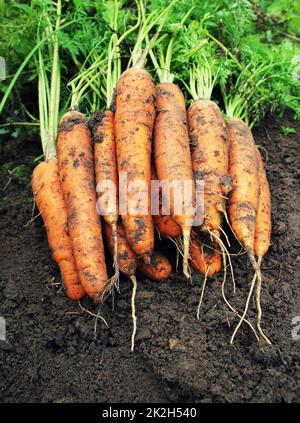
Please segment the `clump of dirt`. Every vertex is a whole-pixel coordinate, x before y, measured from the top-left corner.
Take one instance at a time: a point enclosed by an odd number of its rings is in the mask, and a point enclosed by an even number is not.
[[[108,322],[108,328],[100,319],[95,328],[95,319],[67,299],[61,287],[58,269],[51,259],[42,222],[39,217],[31,222],[33,201],[30,186],[30,173],[33,167],[33,158],[40,154],[37,142],[22,141],[0,155],[2,162],[9,161],[19,164],[25,160],[28,168],[25,184],[13,178],[1,194],[0,213],[0,258],[1,270],[0,293],[0,315],[6,319],[6,342],[0,341],[1,376],[0,381],[0,400],[6,402],[162,402],[172,401],[193,402],[299,402],[300,382],[299,342],[292,338],[292,319],[300,313],[299,291],[300,269],[300,213],[298,208],[300,189],[299,138],[300,125],[287,118],[281,121],[271,118],[255,131],[255,137],[267,162],[268,177],[271,185],[273,221],[272,246],[263,263],[263,326],[273,342],[271,347],[258,343],[246,325],[242,327],[233,346],[228,343],[236,320],[224,305],[220,292],[221,275],[208,283],[199,319],[195,317],[203,278],[195,274],[192,284],[179,275],[173,275],[167,282],[157,283],[139,278],[137,297],[138,328],[135,353],[130,352],[131,323],[130,316],[130,284],[125,280],[121,282],[121,295],[117,294],[99,309],[87,298],[83,302],[84,306],[95,313],[99,312]],[[242,310],[253,271],[244,254],[233,258],[238,293],[234,297],[228,283],[228,295],[234,305]],[[295,128],[297,133],[284,137],[279,128],[283,125]],[[6,186],[8,175],[2,171],[0,179],[1,188]],[[234,252],[240,248],[231,237]],[[167,244],[163,248],[167,254],[171,246]],[[254,306],[249,318],[256,316]]]

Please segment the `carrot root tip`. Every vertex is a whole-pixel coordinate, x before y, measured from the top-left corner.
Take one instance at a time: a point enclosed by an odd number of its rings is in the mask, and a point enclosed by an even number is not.
[[[265,334],[261,326],[262,315],[261,302],[261,292],[262,282],[261,267],[260,269],[261,263],[261,257],[258,258],[257,267],[257,276],[256,293],[256,297],[257,317],[256,326],[259,334],[260,334],[262,338],[268,345],[272,345],[272,343],[269,339]]]
[[[183,272],[184,276],[188,279],[191,277],[189,270],[188,264],[189,254],[190,234],[190,230],[192,230],[190,228],[182,231],[183,233]]]
[[[137,287],[137,281],[135,276],[133,274],[130,278],[131,281],[133,286],[132,288],[131,305],[131,314],[133,327],[131,339],[131,352],[133,352],[135,347],[135,337],[137,329],[137,320],[136,313],[135,302]]]
[[[230,342],[230,344],[233,344],[234,340],[235,337],[240,327],[245,319],[249,308],[249,304],[252,297],[252,295],[256,282],[257,277],[257,273],[255,272],[254,276],[251,283],[250,289],[248,295],[243,313],[232,335]]]
[[[113,283],[117,290],[119,290],[119,272],[120,274],[119,267],[118,247],[118,239],[117,226],[115,222],[113,225],[112,223],[112,233],[114,248],[113,265],[115,269],[115,274],[111,281]],[[114,277],[114,281],[113,279]]]
[[[210,263],[207,267],[205,274],[205,275],[203,283],[201,290],[200,298],[197,310],[197,318],[199,321],[200,317],[200,311],[203,300],[206,284],[208,278],[208,274],[210,269]]]

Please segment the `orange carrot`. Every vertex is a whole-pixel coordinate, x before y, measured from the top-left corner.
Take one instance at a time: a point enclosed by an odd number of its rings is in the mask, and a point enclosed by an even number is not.
[[[259,197],[256,222],[255,232],[254,249],[256,255],[260,262],[264,256],[267,252],[269,248],[270,244],[271,230],[271,200],[269,184],[267,178],[265,170],[259,150],[257,148],[258,173],[260,190]]]
[[[90,126],[93,132],[95,171],[97,188],[104,181],[109,181],[113,186],[115,190],[115,195],[113,199],[115,201],[114,208],[109,208],[108,199],[112,193],[107,190],[111,189],[107,186],[102,188],[100,192],[98,192],[98,199],[97,204],[101,214],[106,222],[112,226],[112,234],[115,245],[114,249],[115,253],[114,259],[115,275],[111,280],[111,286],[118,282],[119,272],[117,254],[117,224],[119,216],[118,213],[118,174],[116,156],[116,151],[114,131],[114,115],[112,111],[108,110],[105,112],[95,112],[90,122]]]
[[[166,257],[161,254],[157,252],[153,252],[151,259],[151,263],[148,265],[143,262],[139,259],[137,269],[139,273],[148,278],[154,281],[160,281],[168,278],[172,271],[172,267],[169,261]]]
[[[215,244],[215,242],[207,247],[202,244],[198,239],[194,231],[190,245],[190,263],[191,267],[209,278],[220,272],[222,265],[222,257],[220,252]]]
[[[143,69],[134,67],[127,70],[123,73],[117,83],[116,93],[115,130],[119,178],[121,172],[126,173],[128,186],[128,208],[127,213],[120,211],[125,230],[127,239],[131,247],[138,256],[142,256],[145,262],[149,263],[152,254],[154,243],[154,232],[150,201],[151,171],[151,167],[150,163],[151,155],[152,132],[153,128],[155,115],[154,102],[154,85],[151,76]],[[132,210],[132,205],[137,205],[139,198],[144,197],[145,189],[148,189],[147,195],[148,203],[146,213],[142,215],[135,210]],[[140,181],[144,186],[135,187],[134,191],[129,189],[131,185]]]
[[[218,106],[212,100],[200,99],[191,104],[188,110],[189,133],[191,143],[193,172],[195,180],[203,181],[204,185],[204,221],[201,230],[211,232],[220,238],[220,227],[222,223],[222,213],[225,213],[225,205],[226,196],[229,192],[231,188],[230,178],[228,174],[228,143],[226,127],[224,119]]]
[[[255,247],[255,234],[258,235],[257,226],[257,222],[259,203],[261,178],[262,171],[259,168],[259,163],[257,151],[251,131],[247,125],[239,119],[231,118],[227,124],[230,146],[230,162],[229,169],[232,180],[232,190],[230,194],[228,209],[230,222],[233,230],[238,240],[244,247],[255,270],[255,274],[252,281],[243,314],[231,338],[231,344],[236,334],[246,315],[255,285],[256,285],[256,301],[258,314],[257,319],[257,328],[261,336],[267,343],[272,344],[261,328],[260,323],[261,316],[260,295],[261,280],[260,263],[256,262],[254,249]],[[265,213],[261,211],[261,216]],[[261,228],[258,232],[262,233]]]
[[[165,237],[175,238],[182,234],[181,228],[170,215],[163,215],[162,212],[162,197],[161,199],[162,192],[159,192],[160,190],[154,194],[159,197],[159,214],[153,216],[154,223],[159,234]],[[151,165],[151,176],[153,182],[158,180],[156,172],[154,165]]]
[[[170,215],[165,215],[159,214],[161,215],[154,216],[154,222],[156,226],[156,228],[160,235],[164,236],[165,237],[175,238],[181,235],[182,233],[181,227],[180,227]]]
[[[261,289],[262,285],[261,264],[263,258],[269,249],[271,234],[271,198],[269,185],[266,173],[259,150],[257,148],[256,153],[258,164],[258,176],[260,188],[258,207],[255,231],[254,250],[257,257],[257,274],[256,295],[257,317],[257,327],[259,332],[266,341],[270,342],[268,338],[266,338],[261,327],[262,314],[261,303]]]
[[[245,248],[253,263],[253,255],[255,230],[259,196],[258,165],[254,140],[250,129],[245,123],[238,119],[231,118],[228,122],[227,126],[230,145],[230,157],[229,172],[232,179],[232,191],[230,192],[228,208],[229,217],[232,228],[237,238]]]
[[[57,159],[51,159],[40,164],[34,169],[32,177],[32,188],[36,204],[40,212],[44,222],[47,233],[48,243],[51,250],[53,258],[60,268],[62,278],[68,297],[73,300],[78,300],[84,296],[84,290],[79,280],[72,249],[71,241],[68,232],[67,213],[58,172]]]
[[[184,97],[178,86],[172,83],[164,82],[156,85],[156,103],[157,115],[155,123],[154,139],[155,163],[157,174],[160,181],[166,181],[171,185],[175,180],[182,184],[186,181],[191,181],[192,187],[192,197],[195,194],[194,189],[192,167],[187,126],[187,117]],[[188,269],[188,264],[189,244],[191,227],[194,217],[194,204],[189,204],[183,203],[183,213],[180,215],[175,215],[175,190],[171,187],[170,194],[170,202],[171,214],[175,221],[182,228],[184,247],[183,270],[185,276],[189,278]],[[194,198],[192,198],[192,203],[194,202]]]
[[[96,209],[96,199],[95,182],[91,135],[84,115],[75,111],[71,111],[62,116],[57,141],[57,151],[60,177],[68,214],[68,225],[79,278],[86,292],[95,302],[99,301],[108,283],[101,229],[100,219]]]
[[[143,260],[137,258],[137,256],[131,248],[126,238],[124,229],[120,221],[117,226],[118,236],[118,256],[120,271],[130,279],[135,274],[137,269],[143,276],[149,277],[147,278],[158,281],[168,278],[171,273],[172,269],[171,265],[166,257],[159,253],[153,252],[150,265],[145,264]],[[110,252],[113,257],[114,254],[114,246],[111,226],[106,223],[104,225],[104,230]]]

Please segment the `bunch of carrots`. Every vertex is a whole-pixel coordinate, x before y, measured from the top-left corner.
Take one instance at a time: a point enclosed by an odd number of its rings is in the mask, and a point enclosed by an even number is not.
[[[261,328],[260,294],[262,279],[261,262],[270,245],[271,223],[270,190],[261,156],[248,125],[225,104],[225,117],[216,103],[210,99],[215,81],[207,66],[204,70],[193,63],[189,68],[190,81],[184,83],[193,99],[187,110],[184,92],[174,82],[174,75],[171,71],[171,61],[174,38],[168,41],[159,35],[166,16],[174,1],[163,11],[157,11],[147,16],[142,2],[138,2],[138,17],[136,25],[119,36],[117,15],[112,22],[113,33],[109,41],[108,56],[104,58],[96,52],[91,53],[91,61],[70,84],[72,88],[71,108],[62,116],[58,126],[60,73],[59,68],[59,33],[61,4],[58,0],[56,24],[51,38],[52,66],[49,84],[43,70],[43,54],[41,49],[38,57],[40,118],[42,143],[45,160],[35,168],[32,177],[32,187],[35,201],[44,222],[52,255],[60,270],[63,284],[70,299],[79,301],[86,293],[96,303],[103,301],[118,284],[120,272],[133,283],[132,305],[134,326],[132,342],[133,349],[136,324],[134,301],[137,285],[136,273],[156,281],[167,279],[173,270],[168,258],[154,250],[155,234],[173,240],[183,258],[183,275],[191,279],[191,267],[204,275],[203,294],[205,282],[223,269],[224,273],[222,292],[226,304],[240,318],[231,342],[243,321],[250,325],[256,337],[271,343]],[[254,274],[244,311],[238,313],[225,296],[225,287],[228,259],[234,283],[234,274],[228,250],[222,238],[227,236],[222,227],[223,217],[247,254],[254,270]],[[172,186],[173,181],[191,181],[192,200],[181,215],[176,214],[174,189],[170,189],[170,215],[164,215],[161,207],[158,215],[151,216],[151,184],[153,180],[166,181]],[[121,173],[126,173],[128,185],[140,180],[147,189],[148,197],[147,212],[143,215],[119,210],[118,182]],[[81,99],[91,90],[99,91],[99,99],[106,99],[105,111],[96,110],[89,119],[80,110]],[[120,44],[137,29],[138,33],[127,70],[121,73]],[[247,318],[247,311],[254,289],[256,294],[257,314],[256,330]],[[203,210],[195,210],[196,182],[204,185]],[[107,245],[112,258],[114,274],[109,277],[103,245]],[[144,66],[148,55],[160,81],[157,85]],[[114,207],[110,207],[108,197],[112,193],[101,185],[101,181],[111,181],[114,187]],[[129,192],[127,201],[133,203],[145,194],[138,184],[135,192]],[[194,226],[195,214],[201,214],[202,224]],[[149,34],[156,25],[156,35],[150,39]],[[200,83],[208,72],[205,85]]]

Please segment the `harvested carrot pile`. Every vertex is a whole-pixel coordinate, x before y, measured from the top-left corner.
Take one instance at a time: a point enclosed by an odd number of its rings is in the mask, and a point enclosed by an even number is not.
[[[134,302],[140,276],[149,279],[149,284],[165,280],[175,271],[182,273],[184,283],[193,283],[194,271],[203,274],[203,285],[199,293],[198,319],[208,280],[223,272],[220,295],[238,320],[231,338],[232,343],[243,321],[249,325],[258,340],[271,344],[262,327],[261,291],[263,286],[261,263],[270,246],[271,228],[271,197],[266,173],[259,147],[255,143],[251,130],[254,123],[274,106],[263,102],[267,91],[272,91],[280,70],[279,62],[269,63],[267,57],[258,55],[249,64],[249,50],[241,51],[238,55],[210,32],[209,18],[200,23],[190,19],[191,10],[181,16],[177,26],[170,25],[171,14],[178,1],[173,1],[166,8],[147,11],[142,0],[137,4],[135,19],[128,24],[119,3],[115,2],[105,33],[92,47],[67,84],[70,94],[67,105],[61,106],[60,93],[63,82],[61,76],[60,33],[67,24],[61,20],[62,4],[57,0],[57,9],[45,12],[53,15],[39,32],[36,52],[40,118],[39,122],[44,161],[36,166],[32,176],[32,188],[36,205],[43,219],[53,257],[59,267],[66,294],[71,300],[80,300],[86,294],[97,304],[119,289],[119,280],[122,274],[132,283],[132,351],[134,346],[138,312]],[[235,253],[228,241],[232,232],[253,269],[253,279],[249,282],[249,293],[244,310],[236,310],[228,298],[227,279],[231,280],[233,291],[237,296],[231,255]],[[165,257],[159,249],[162,237],[171,240],[177,248],[177,257]],[[256,302],[256,325],[249,320],[248,312],[253,295]],[[46,73],[45,62],[51,68]],[[176,269],[170,264],[176,261]]]

